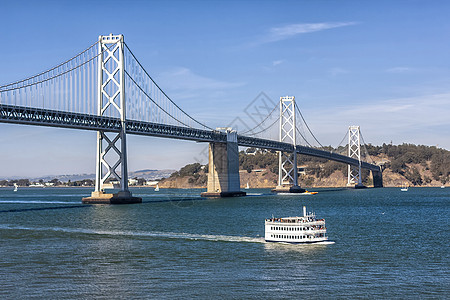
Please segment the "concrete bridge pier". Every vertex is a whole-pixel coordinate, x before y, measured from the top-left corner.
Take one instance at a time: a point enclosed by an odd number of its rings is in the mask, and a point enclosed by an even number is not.
[[[227,143],[209,143],[209,161],[208,174],[207,191],[200,194],[203,197],[228,197],[245,196],[247,193],[240,191],[239,160],[239,154],[237,140],[237,131],[232,131],[230,128],[226,130],[227,138]]]
[[[380,171],[372,171],[373,184],[374,188],[378,188],[383,187],[382,172],[380,167]]]

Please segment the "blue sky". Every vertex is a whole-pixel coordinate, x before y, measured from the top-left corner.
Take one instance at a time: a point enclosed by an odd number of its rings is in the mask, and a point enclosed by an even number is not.
[[[0,51],[0,84],[24,78],[58,64],[94,43],[101,34],[124,34],[126,42],[147,70],[176,103],[196,118],[212,127],[227,125],[237,117],[252,124],[244,110],[262,91],[275,102],[280,96],[293,95],[315,135],[323,145],[338,145],[350,125],[360,125],[366,142],[379,145],[384,142],[425,144],[450,149],[450,69],[449,64],[450,42],[450,1],[101,1],[0,1],[2,40]],[[95,169],[95,133],[62,129],[0,124],[0,177],[82,173],[93,173]],[[129,170],[177,168],[200,158],[206,145],[189,142],[130,136],[128,140]]]

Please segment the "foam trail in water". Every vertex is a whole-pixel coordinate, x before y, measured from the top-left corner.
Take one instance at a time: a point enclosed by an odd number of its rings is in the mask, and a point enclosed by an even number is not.
[[[0,229],[20,230],[37,231],[49,231],[69,233],[89,234],[100,235],[125,236],[132,237],[149,237],[164,238],[175,239],[198,240],[233,242],[261,243],[265,243],[264,238],[260,238],[236,236],[216,235],[210,235],[196,234],[184,233],[162,232],[145,232],[123,231],[94,230],[77,228],[46,227],[34,227],[36,228],[18,226],[0,225]]]

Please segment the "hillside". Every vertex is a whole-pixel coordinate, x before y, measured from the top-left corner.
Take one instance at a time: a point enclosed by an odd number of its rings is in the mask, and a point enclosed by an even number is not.
[[[411,186],[440,186],[450,182],[450,151],[434,147],[408,144],[398,145],[383,144],[382,146],[367,145],[367,152],[368,160],[382,166],[384,187],[390,187],[399,186],[406,183]],[[278,153],[250,148],[239,153],[241,186],[244,187],[248,182],[251,188],[271,188],[277,184],[278,162]],[[313,157],[299,156],[299,184],[303,187],[345,187],[347,182],[347,165]],[[207,167],[196,163],[185,166],[160,183],[161,188],[205,188],[207,181]],[[372,186],[372,180],[369,171],[362,171],[363,183],[368,186]],[[328,149],[338,152],[343,149]]]

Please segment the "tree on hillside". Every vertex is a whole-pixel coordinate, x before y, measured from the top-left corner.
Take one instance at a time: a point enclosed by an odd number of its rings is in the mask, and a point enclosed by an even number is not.
[[[414,185],[421,185],[423,181],[419,171],[417,168],[418,167],[413,167],[405,173],[405,178],[409,181]]]
[[[61,182],[56,178],[53,179],[49,181],[49,183],[53,183],[55,187],[56,186],[57,186],[61,184]]]
[[[18,185],[21,186],[29,186],[30,184],[30,183],[29,179],[19,179],[17,182]]]

